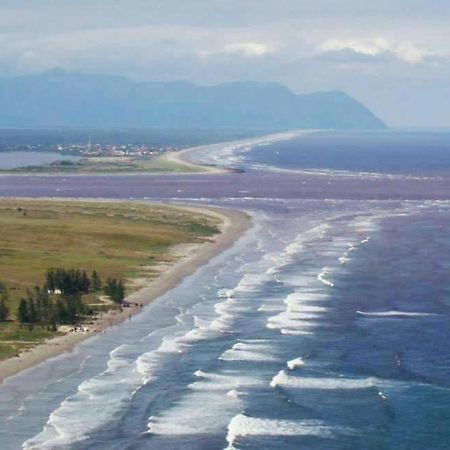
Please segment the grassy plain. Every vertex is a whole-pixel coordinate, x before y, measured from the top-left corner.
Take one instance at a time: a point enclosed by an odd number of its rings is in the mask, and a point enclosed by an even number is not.
[[[67,173],[83,174],[90,173],[147,173],[170,172],[177,173],[198,172],[203,170],[190,165],[186,165],[169,161],[165,158],[161,156],[153,157],[131,157],[91,157],[81,158],[75,161],[58,161],[54,163],[35,166],[23,167],[5,171],[11,173],[48,173],[52,174]]]
[[[110,277],[127,280],[131,289],[133,279],[155,277],[158,272],[158,265],[171,262],[175,257],[172,251],[176,245],[200,242],[217,233],[219,219],[184,210],[141,203],[5,199],[0,201],[0,281],[9,287],[10,297],[8,304],[13,320],[19,301],[28,289],[44,283],[46,270],[53,267],[78,268],[89,273],[96,269],[103,281]],[[12,320],[0,325],[0,359],[10,356],[19,350],[49,337],[48,331],[23,327]],[[93,304],[102,304],[97,295],[90,294],[84,301]]]

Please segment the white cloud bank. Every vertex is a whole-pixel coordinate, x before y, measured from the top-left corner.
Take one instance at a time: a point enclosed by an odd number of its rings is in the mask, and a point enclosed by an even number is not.
[[[228,44],[224,47],[223,52],[229,54],[239,54],[247,56],[261,56],[272,52],[273,50],[268,46],[264,44],[256,42],[245,42],[241,43]]]
[[[253,41],[249,41],[247,42],[235,42],[224,45],[216,49],[210,50],[202,50],[198,52],[199,56],[204,57],[210,57],[224,55],[244,57],[254,58],[264,56],[274,52],[276,47],[261,42]]]
[[[369,56],[379,56],[385,54],[389,54],[393,55],[400,60],[410,64],[418,64],[422,62],[428,57],[435,56],[430,52],[408,42],[398,43],[394,43],[382,38],[376,38],[374,39],[348,40],[331,39],[326,41],[318,47],[318,52],[323,53],[350,50],[360,55]]]
[[[444,0],[273,0],[44,0],[25,2],[21,0],[0,0],[0,77],[40,72],[57,67],[72,71],[108,73],[127,76],[140,80],[188,80],[201,84],[211,84],[244,79],[282,82],[296,92],[343,90],[361,100],[389,123],[405,125],[450,126],[450,27],[450,0]]]

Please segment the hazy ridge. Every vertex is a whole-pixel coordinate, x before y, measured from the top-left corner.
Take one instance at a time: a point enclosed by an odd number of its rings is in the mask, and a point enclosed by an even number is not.
[[[236,128],[280,130],[295,128],[378,129],[386,125],[363,105],[343,92],[335,91],[297,95],[279,83],[239,82],[227,83],[214,86],[199,86],[186,82],[137,82],[121,77],[106,75],[94,75],[70,73],[57,69],[42,74],[0,79],[0,127],[163,127],[196,128]]]

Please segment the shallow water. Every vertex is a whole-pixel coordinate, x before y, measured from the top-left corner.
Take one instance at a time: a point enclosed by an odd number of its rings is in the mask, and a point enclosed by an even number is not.
[[[0,170],[5,170],[40,165],[50,164],[54,162],[63,160],[67,161],[77,159],[74,157],[48,152],[19,151],[13,151],[11,152],[0,152]]]
[[[137,317],[79,345],[74,353],[59,357],[10,379],[0,387],[0,436],[2,449],[253,449],[439,449],[448,448],[450,368],[449,329],[450,201],[402,200],[294,199],[288,192],[285,198],[203,198],[203,202],[242,208],[252,214],[254,225],[238,242],[149,306]],[[197,197],[208,197],[205,183],[196,182]],[[130,195],[122,183],[122,196]]]

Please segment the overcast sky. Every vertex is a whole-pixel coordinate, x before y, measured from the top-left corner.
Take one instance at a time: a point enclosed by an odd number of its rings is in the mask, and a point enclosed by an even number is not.
[[[0,74],[6,76],[40,72],[57,67],[76,71],[118,74],[140,80],[187,80],[202,84],[211,84],[234,80],[280,81],[298,93],[320,90],[343,90],[360,100],[392,126],[450,126],[450,0],[94,0],[0,0]]]

